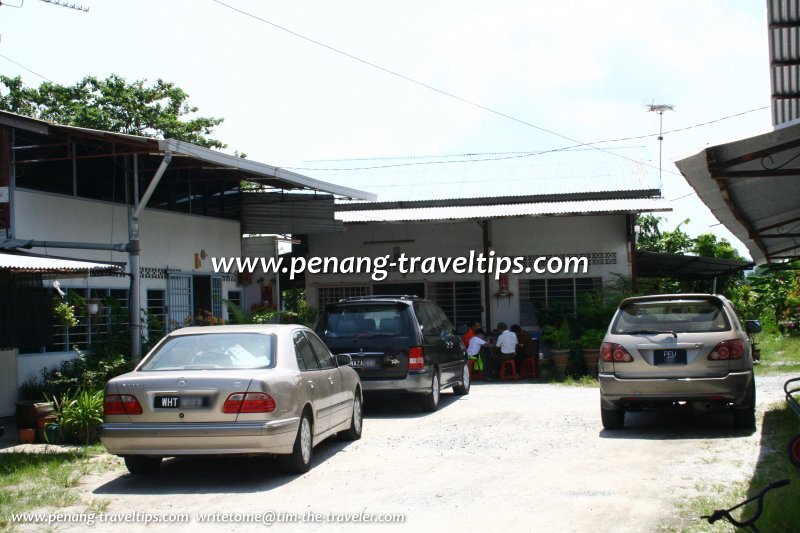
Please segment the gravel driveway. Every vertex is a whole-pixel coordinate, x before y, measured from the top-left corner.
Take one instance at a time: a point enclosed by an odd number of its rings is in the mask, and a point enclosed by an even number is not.
[[[673,413],[639,413],[628,415],[625,431],[603,431],[599,419],[599,393],[593,388],[527,383],[477,383],[466,398],[444,394],[442,408],[434,414],[421,414],[414,403],[401,401],[367,405],[363,439],[352,444],[330,440],[318,446],[311,472],[297,478],[280,474],[269,460],[260,459],[200,459],[167,461],[157,475],[132,479],[122,467],[88,479],[85,497],[108,502],[106,512],[191,513],[191,524],[151,524],[147,531],[202,530],[264,530],[263,524],[198,523],[194,513],[276,512],[281,513],[405,513],[404,524],[383,524],[380,530],[497,531],[656,531],[676,518],[676,501],[697,495],[715,484],[745,479],[752,471],[759,452],[760,431],[750,435],[733,429],[732,415],[688,415]],[[768,403],[783,400],[781,385],[788,376],[758,378],[759,414]],[[375,530],[376,524],[331,524],[306,522],[273,526],[294,531]],[[85,529],[80,525],[61,525],[57,529]],[[115,528],[130,531],[131,524]],[[116,529],[105,523],[103,530]]]

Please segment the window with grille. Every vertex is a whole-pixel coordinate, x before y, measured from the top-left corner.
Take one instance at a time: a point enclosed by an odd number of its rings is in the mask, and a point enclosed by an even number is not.
[[[588,278],[553,278],[530,280],[520,280],[519,284],[520,290],[520,326],[539,326],[538,316],[539,312],[550,308],[560,302],[573,313],[577,313],[577,307],[581,295],[602,288],[602,278],[598,277]]]
[[[476,321],[481,321],[483,309],[481,287],[481,281],[461,281],[457,282],[440,282],[428,283],[427,297],[438,304],[452,324],[457,327]]]
[[[367,296],[372,294],[372,288],[367,284],[362,286],[350,286],[318,287],[318,308],[322,309],[329,304],[337,302],[341,299],[362,296]]]

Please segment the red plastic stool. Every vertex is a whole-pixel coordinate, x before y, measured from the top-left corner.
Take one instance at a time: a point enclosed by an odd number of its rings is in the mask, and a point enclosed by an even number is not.
[[[533,357],[529,357],[522,360],[520,373],[520,377],[524,379],[525,377],[538,378],[538,358]]]
[[[468,365],[470,376],[471,381],[479,380],[483,379],[483,370],[475,371],[474,367],[477,361],[475,358],[468,358]]]
[[[516,370],[516,365],[514,359],[510,359],[502,361],[500,369],[500,380],[501,382],[506,380],[507,376],[506,372],[510,369],[511,376],[515,382],[518,380]]]

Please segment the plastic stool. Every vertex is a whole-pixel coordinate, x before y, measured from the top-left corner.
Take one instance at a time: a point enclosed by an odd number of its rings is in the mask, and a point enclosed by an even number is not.
[[[474,369],[477,359],[473,358],[468,358],[468,365],[470,376],[471,381],[479,380],[483,379],[483,371],[481,370],[475,371]]]
[[[500,369],[500,382],[505,381],[507,377],[506,371],[510,369],[511,376],[515,382],[518,380],[516,370],[516,365],[514,359],[509,359],[502,361]]]
[[[538,359],[533,357],[529,357],[522,360],[520,372],[520,377],[524,379],[525,377],[538,378]]]

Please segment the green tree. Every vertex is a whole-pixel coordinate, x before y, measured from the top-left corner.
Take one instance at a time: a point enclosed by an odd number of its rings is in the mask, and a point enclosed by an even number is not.
[[[148,84],[146,80],[137,80],[129,83],[123,78],[112,74],[104,80],[89,75],[70,87],[44,81],[38,88],[25,87],[20,77],[11,78],[0,74],[0,109],[35,118],[62,124],[150,137],[176,139],[211,148],[225,148],[224,143],[208,137],[224,119],[196,116],[197,108],[188,104],[188,94],[174,84],[158,79],[154,84]]]
[[[663,253],[678,254],[684,254],[692,250],[693,246],[693,240],[687,233],[681,230],[681,226],[688,223],[689,219],[684,220],[673,231],[664,231],[660,229],[660,224],[665,220],[661,217],[657,217],[653,215],[644,215],[637,218],[637,223],[640,229],[637,248],[644,250]]]
[[[733,247],[726,239],[722,238],[718,240],[716,236],[710,233],[706,233],[698,236],[694,239],[694,244],[692,248],[692,252],[699,256],[740,260],[745,260]]]

